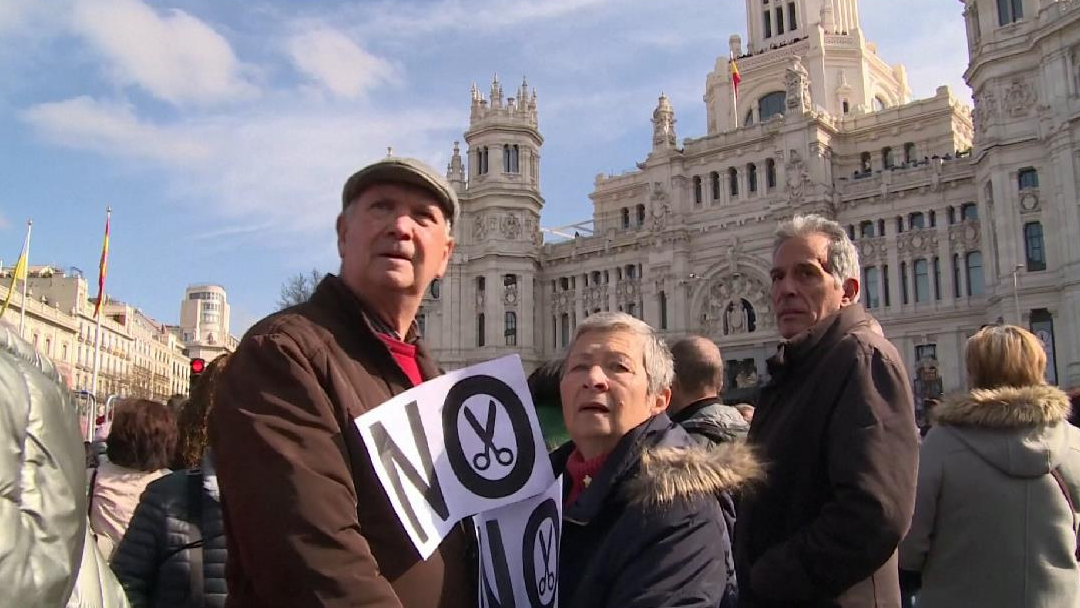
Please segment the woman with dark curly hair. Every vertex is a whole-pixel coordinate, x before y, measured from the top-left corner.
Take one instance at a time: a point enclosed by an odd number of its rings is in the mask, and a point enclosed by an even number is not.
[[[217,480],[211,457],[207,450],[207,419],[213,404],[214,387],[229,357],[225,355],[213,361],[192,388],[192,395],[180,408],[178,439],[174,462],[178,470],[148,485],[124,538],[117,549],[112,566],[134,608],[181,608],[193,605],[223,608],[227,594],[225,575],[226,549]]]
[[[175,449],[177,437],[176,421],[172,412],[163,403],[142,399],[125,399],[116,404],[111,431],[107,440],[106,458],[95,471],[91,479],[89,516],[91,527],[98,540],[99,547],[104,555],[110,558],[115,547],[123,537],[143,491],[149,483],[169,472],[168,467]]]

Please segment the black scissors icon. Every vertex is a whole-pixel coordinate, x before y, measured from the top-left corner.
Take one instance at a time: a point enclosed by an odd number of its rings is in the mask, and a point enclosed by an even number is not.
[[[538,533],[543,560],[544,573],[538,578],[538,589],[541,596],[554,591],[556,582],[554,573],[551,570],[550,563],[551,559],[551,549],[555,535],[554,529],[545,541],[542,529]]]
[[[493,400],[489,402],[486,424],[482,427],[478,420],[468,407],[464,407],[465,418],[484,444],[484,451],[473,456],[472,463],[475,469],[479,471],[485,471],[491,467],[491,453],[494,452],[495,461],[504,466],[508,466],[514,462],[514,452],[508,448],[500,448],[495,445],[494,440],[496,417],[496,404]]]

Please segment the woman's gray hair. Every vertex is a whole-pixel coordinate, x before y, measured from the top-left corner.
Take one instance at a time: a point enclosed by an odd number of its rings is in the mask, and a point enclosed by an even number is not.
[[[847,279],[860,279],[860,265],[858,251],[846,232],[839,223],[816,214],[795,215],[792,219],[782,222],[776,230],[773,251],[774,255],[784,242],[793,238],[805,238],[814,234],[821,234],[828,238],[827,256],[827,271],[834,277],[837,287],[841,287]]]
[[[672,355],[665,342],[655,329],[643,321],[623,312],[602,312],[592,314],[577,326],[573,339],[566,349],[569,354],[577,340],[585,333],[601,331],[625,331],[641,337],[643,342],[644,364],[648,385],[648,394],[655,395],[670,388],[674,377],[674,368]],[[566,372],[564,365],[560,376]]]

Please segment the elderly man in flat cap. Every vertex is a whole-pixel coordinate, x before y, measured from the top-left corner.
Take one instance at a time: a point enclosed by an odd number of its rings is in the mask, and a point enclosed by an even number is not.
[[[346,181],[336,228],[341,274],[325,276],[308,301],[265,318],[247,332],[219,383],[211,421],[211,436],[222,494],[228,550],[228,607],[274,608],[313,607],[448,608],[474,605],[476,572],[469,531],[459,526],[426,561],[419,557],[380,483],[353,419],[440,372],[417,335],[415,317],[426,289],[445,272],[454,244],[450,231],[461,210],[454,190],[436,171],[413,159],[390,157],[361,169]]]

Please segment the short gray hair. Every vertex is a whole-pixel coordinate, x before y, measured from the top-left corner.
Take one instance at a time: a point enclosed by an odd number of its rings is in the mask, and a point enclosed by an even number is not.
[[[785,241],[794,238],[804,238],[816,234],[824,235],[828,239],[827,256],[828,271],[834,278],[838,288],[848,279],[860,280],[860,264],[858,251],[846,232],[839,223],[816,214],[796,215],[792,219],[781,222],[775,233],[773,256]]]
[[[626,331],[642,338],[643,342],[644,364],[648,385],[648,394],[655,395],[671,387],[674,375],[674,369],[672,355],[665,342],[655,329],[643,321],[623,312],[601,312],[592,314],[577,326],[573,339],[567,348],[567,354],[579,338],[585,333],[609,331]],[[561,375],[565,373],[564,365]]]

